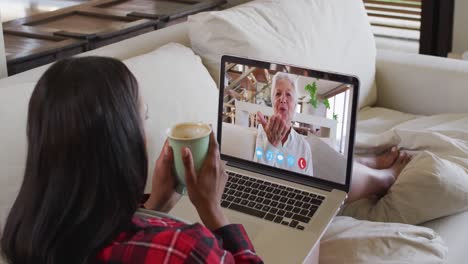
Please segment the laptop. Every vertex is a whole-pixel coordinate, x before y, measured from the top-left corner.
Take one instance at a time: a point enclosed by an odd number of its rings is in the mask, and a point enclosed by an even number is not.
[[[301,263],[310,259],[323,234],[344,203],[350,186],[359,82],[357,78],[349,75],[300,67],[291,65],[224,55],[221,60],[221,70],[217,132],[217,138],[220,145],[221,158],[225,163],[229,177],[221,203],[230,222],[243,224],[258,254],[267,263]],[[171,212],[175,216],[195,222],[200,220],[188,197],[183,197]],[[279,118],[292,125],[288,133],[278,126]],[[272,135],[281,130],[279,141]]]

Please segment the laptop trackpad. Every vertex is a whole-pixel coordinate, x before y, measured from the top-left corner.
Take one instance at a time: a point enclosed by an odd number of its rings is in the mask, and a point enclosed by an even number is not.
[[[226,215],[232,224],[242,224],[246,230],[251,240],[253,240],[265,227],[261,224],[262,220],[251,216],[228,209],[223,209]],[[201,222],[197,212],[187,196],[183,196],[181,199],[171,211],[170,213],[171,215],[185,220],[192,223]]]
[[[232,224],[242,224],[247,232],[249,236],[249,237],[252,241],[257,235],[261,233],[264,228],[264,225],[261,225],[261,219],[252,217],[252,216],[247,215],[231,210],[226,209],[224,210],[226,214],[226,215]]]

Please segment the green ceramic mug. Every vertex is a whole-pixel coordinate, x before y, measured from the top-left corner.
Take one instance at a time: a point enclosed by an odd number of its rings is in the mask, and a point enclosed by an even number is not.
[[[209,125],[202,123],[192,123],[189,122],[185,123],[180,123],[167,130],[167,135],[169,139],[169,144],[172,148],[174,157],[174,164],[176,172],[177,183],[176,191],[181,194],[185,194],[186,190],[185,185],[185,169],[182,157],[182,149],[187,146],[191,151],[194,163],[195,171],[199,171],[207,155],[209,146],[211,128]]]

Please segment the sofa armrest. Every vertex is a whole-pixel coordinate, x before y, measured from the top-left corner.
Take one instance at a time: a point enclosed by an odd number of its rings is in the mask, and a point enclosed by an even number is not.
[[[467,102],[468,94],[468,62],[459,60],[414,54],[403,53],[392,51],[382,50],[378,50],[377,57],[376,78],[378,90],[378,95],[377,106],[389,108],[408,113],[425,115],[445,113],[461,113],[468,112],[468,106]]]

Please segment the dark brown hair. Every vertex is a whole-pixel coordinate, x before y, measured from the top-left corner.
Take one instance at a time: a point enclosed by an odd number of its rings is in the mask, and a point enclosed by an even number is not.
[[[21,188],[5,225],[1,242],[1,248],[6,259],[13,263],[93,263],[98,250],[114,239],[117,234],[130,226],[132,216],[137,209],[138,201],[143,193],[147,175],[147,157],[141,117],[138,87],[136,79],[123,63],[115,59],[100,57],[83,57],[63,60],[52,65],[39,80],[32,94],[29,104],[27,127],[28,149],[25,173]]]

